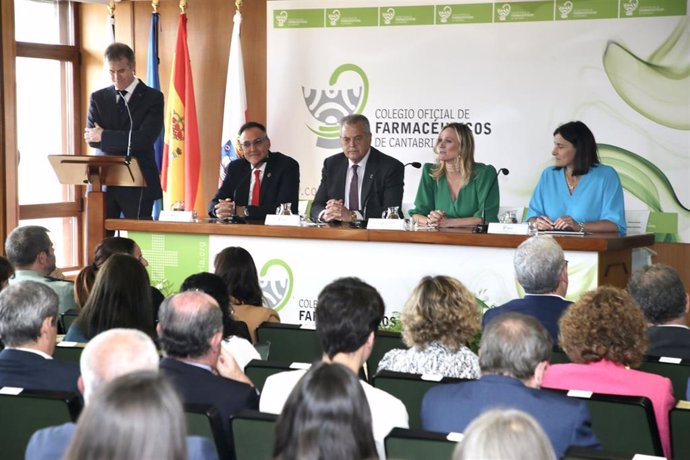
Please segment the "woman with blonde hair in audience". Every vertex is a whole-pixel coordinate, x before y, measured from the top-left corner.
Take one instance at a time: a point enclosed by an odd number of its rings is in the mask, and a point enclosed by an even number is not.
[[[274,310],[263,306],[263,294],[259,282],[258,275],[254,261],[250,253],[241,247],[227,247],[217,254],[214,261],[215,274],[220,276],[226,284],[230,298],[234,318],[239,321],[244,321],[247,325],[253,342],[256,342],[256,329],[262,322],[280,322],[279,314]]]
[[[377,459],[377,452],[373,436],[371,411],[362,387],[354,373],[341,364],[318,362],[300,379],[288,398],[276,424],[273,459],[280,460],[315,459],[344,460]]]
[[[607,394],[647,397],[651,400],[665,455],[670,458],[671,449],[669,427],[669,412],[675,403],[671,381],[665,377],[632,369],[641,363],[648,346],[647,325],[641,310],[626,291],[612,286],[601,286],[595,290],[588,292],[568,308],[559,321],[559,343],[573,363],[552,365],[547,370],[542,382],[542,387],[548,388],[581,390]]]
[[[519,460],[529,459],[534,460],[556,460],[556,455],[548,437],[537,421],[527,413],[513,409],[504,410],[494,409],[486,412],[471,422],[465,430],[463,438],[454,451],[453,460],[471,460],[486,459]]]
[[[112,328],[131,328],[140,330],[156,340],[155,322],[151,299],[151,293],[148,274],[143,265],[135,258],[126,254],[113,254],[104,264],[99,271],[91,293],[86,303],[64,337],[66,341],[86,342],[99,333]]]
[[[467,344],[479,331],[481,322],[479,309],[474,296],[459,280],[448,276],[426,276],[419,283],[406,303],[401,316],[403,341],[411,348],[405,350],[395,349],[387,352],[378,365],[378,370],[384,370],[420,374],[437,374],[446,377],[477,379],[480,375],[478,356],[468,348]]]

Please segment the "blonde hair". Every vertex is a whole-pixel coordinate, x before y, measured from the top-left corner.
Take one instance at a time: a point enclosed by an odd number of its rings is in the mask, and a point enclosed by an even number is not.
[[[474,139],[471,131],[468,125],[461,123],[451,123],[442,128],[441,132],[448,128],[452,129],[455,133],[459,142],[459,154],[453,161],[455,169],[461,173],[463,180],[462,186],[466,185],[469,181],[473,171],[474,161]],[[430,176],[436,180],[445,175],[447,171],[445,162],[437,161],[436,165],[430,169]],[[439,141],[438,138],[434,149],[434,153],[438,154],[437,148]]]
[[[424,348],[431,342],[438,342],[455,352],[471,340],[480,328],[480,314],[474,295],[457,279],[447,276],[428,276],[423,278],[415,288],[412,294],[405,304],[401,317],[403,340],[408,347]]]

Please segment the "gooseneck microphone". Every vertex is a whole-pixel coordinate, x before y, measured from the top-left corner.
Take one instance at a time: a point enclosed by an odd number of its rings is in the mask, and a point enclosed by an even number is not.
[[[414,161],[416,162],[411,162],[404,164],[404,167],[411,166],[416,169],[417,169],[421,168],[422,164],[419,162]]]
[[[132,143],[133,121],[130,109],[126,98],[125,97],[126,92],[119,90],[117,92],[122,99],[124,103],[129,119],[129,126],[128,139],[127,150],[125,158],[125,163],[130,166],[132,154],[131,153]]]
[[[488,226],[485,215],[486,209],[486,202],[491,192],[498,180],[498,176],[501,174],[508,175],[510,171],[506,168],[499,168],[491,183],[489,188],[486,193],[483,204],[482,213],[482,220],[481,224],[476,225],[473,229],[473,233],[488,233]]]
[[[238,191],[243,184],[251,177],[253,170],[250,168],[249,172],[242,177],[242,178],[233,189],[232,198],[234,205],[233,211],[233,215],[223,220],[228,223],[234,223],[238,224],[242,223],[246,223],[246,219],[242,216],[237,216],[237,198],[236,198]],[[247,201],[247,205],[249,204]]]

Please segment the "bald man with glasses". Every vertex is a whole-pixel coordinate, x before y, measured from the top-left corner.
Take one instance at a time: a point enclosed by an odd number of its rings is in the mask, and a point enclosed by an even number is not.
[[[263,220],[267,214],[275,214],[277,207],[283,203],[290,203],[293,214],[298,214],[299,188],[299,165],[297,161],[279,152],[270,151],[271,143],[264,126],[257,122],[247,122],[240,129],[238,133],[239,150],[243,157],[229,163],[226,169],[226,176],[220,188],[209,204],[208,211],[210,216],[225,220],[233,216],[239,216],[249,220]]]

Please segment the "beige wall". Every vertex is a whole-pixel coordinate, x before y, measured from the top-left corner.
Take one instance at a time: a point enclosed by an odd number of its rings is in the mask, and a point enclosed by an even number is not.
[[[234,2],[227,0],[189,0],[187,10],[188,43],[194,81],[201,150],[201,173],[203,204],[210,200],[217,188],[224,97],[229,51],[235,8]],[[266,123],[266,0],[247,0],[242,7],[243,20],[241,33],[247,88],[248,118]],[[105,25],[107,10],[104,5],[82,5],[80,17],[81,39],[83,51],[82,76],[84,80],[82,112],[85,120],[88,109],[89,94],[107,84],[102,62],[102,54],[109,41]],[[116,4],[116,39],[133,47],[137,62],[137,75],[145,80],[152,7],[149,1]],[[159,5],[160,19],[159,44],[161,89],[167,98],[173,49],[175,45],[179,20],[178,2],[162,0]],[[87,153],[87,145],[83,144],[81,153]]]

